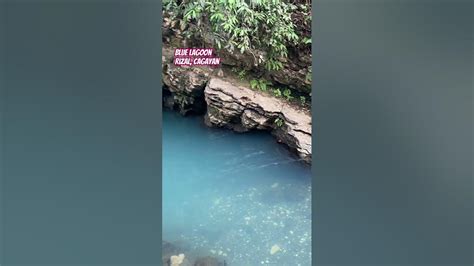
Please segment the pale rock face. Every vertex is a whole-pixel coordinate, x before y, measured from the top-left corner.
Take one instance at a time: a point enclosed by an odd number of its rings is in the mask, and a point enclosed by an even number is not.
[[[165,73],[163,77],[163,81],[166,86],[168,86],[171,92],[180,92],[187,95],[197,95],[201,93],[204,87],[209,79],[209,73],[203,69],[193,68],[192,71],[184,67],[174,67],[170,66],[165,69]]]
[[[230,77],[220,77],[219,72],[208,68],[197,68],[175,67],[172,62],[172,52],[164,48],[163,53],[167,59],[164,64],[163,73],[163,82],[165,86],[165,92],[169,93],[164,99],[164,106],[177,110],[184,115],[193,112],[199,114],[206,113],[204,119],[208,126],[228,128],[240,132],[244,132],[252,130],[268,130],[277,138],[279,142],[285,144],[292,150],[297,153],[303,161],[310,163],[312,154],[311,147],[311,114],[287,103],[285,100],[255,90]]]
[[[245,109],[243,112],[241,117],[243,126],[246,128],[251,129],[256,128],[254,129],[264,130],[272,128],[270,127],[271,123],[270,119],[261,114],[256,111],[249,109]]]
[[[163,54],[166,54],[166,58],[163,68],[163,83],[166,89],[172,96],[165,99],[164,105],[171,109],[175,107],[184,115],[191,111],[195,111],[198,113],[204,113],[205,104],[203,100],[204,96],[203,95],[204,88],[209,80],[211,72],[208,68],[194,68],[174,66],[172,60],[172,53],[167,50],[163,50]]]
[[[220,78],[211,78],[204,91],[206,103],[208,107],[205,119],[206,123],[210,126],[225,127],[240,131],[247,131],[252,129],[271,130],[280,140],[291,148],[296,150],[299,156],[305,161],[310,162],[311,158],[311,114],[295,108],[281,99],[269,96],[246,87],[238,86]],[[283,120],[280,127],[275,122],[276,118]]]

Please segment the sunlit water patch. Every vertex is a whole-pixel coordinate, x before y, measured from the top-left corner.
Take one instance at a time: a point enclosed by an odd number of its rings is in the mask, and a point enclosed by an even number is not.
[[[165,112],[163,120],[163,237],[165,241],[186,245],[195,253],[212,255],[224,259],[230,266],[277,265],[282,266],[311,265],[311,175],[310,168],[276,142],[270,134],[262,132],[239,134],[228,130],[207,128],[203,123],[203,117],[182,117],[172,112]]]

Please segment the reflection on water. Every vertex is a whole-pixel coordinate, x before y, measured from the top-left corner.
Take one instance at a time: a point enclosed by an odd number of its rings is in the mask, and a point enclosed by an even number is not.
[[[184,118],[172,112],[163,112],[163,239],[169,242],[187,246],[191,252],[207,255],[212,255],[226,260],[229,265],[243,266],[254,265],[311,265],[311,177],[310,168],[288,152],[285,148],[276,144],[274,139],[268,133],[262,132],[239,134],[227,130],[211,129],[204,126],[201,117],[190,117]]]

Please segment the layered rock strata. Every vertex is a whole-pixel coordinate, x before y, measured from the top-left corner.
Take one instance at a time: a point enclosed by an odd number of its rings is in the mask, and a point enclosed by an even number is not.
[[[275,97],[267,93],[251,89],[248,83],[223,73],[223,69],[215,69],[204,67],[184,67],[174,66],[172,61],[173,55],[171,49],[163,49],[163,104],[167,108],[179,111],[182,115],[193,114],[205,115],[205,121],[208,126],[229,128],[239,132],[244,132],[252,130],[264,130],[269,131],[277,138],[278,142],[284,144],[304,161],[310,164],[311,160],[311,113],[294,104],[290,104],[284,99]]]
[[[307,112],[299,109],[287,103],[282,99],[270,96],[243,86],[237,85],[223,79],[214,77],[209,80],[204,91],[205,99],[207,106],[207,111],[205,117],[205,121],[208,126],[225,127],[241,132],[257,129],[271,131],[276,136],[278,141],[287,145],[290,149],[295,151],[301,159],[309,163],[311,159],[311,115]]]

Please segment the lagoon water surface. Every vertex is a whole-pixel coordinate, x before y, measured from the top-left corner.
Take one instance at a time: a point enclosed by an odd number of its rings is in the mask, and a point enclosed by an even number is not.
[[[163,240],[185,247],[192,253],[219,257],[231,266],[276,265],[282,266],[311,265],[311,175],[310,168],[276,142],[268,132],[254,132],[242,134],[223,129],[207,128],[203,122],[203,117],[183,117],[173,112],[163,112]]]

